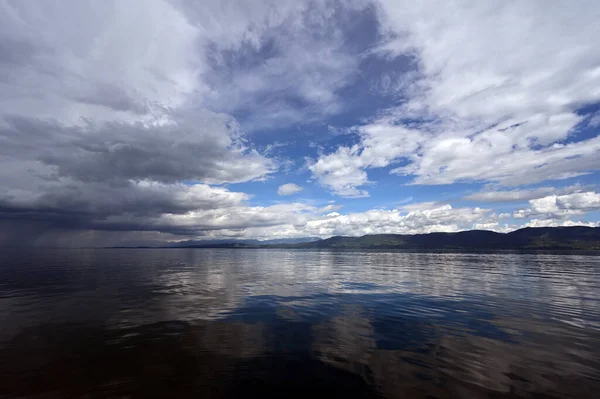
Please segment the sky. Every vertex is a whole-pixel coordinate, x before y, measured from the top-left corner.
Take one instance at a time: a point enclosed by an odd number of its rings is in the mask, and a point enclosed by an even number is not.
[[[59,2],[0,0],[0,246],[24,245],[55,246],[139,245],[170,241],[213,239],[266,239],[385,233],[408,234],[482,229],[506,232],[523,227],[600,225],[600,48],[600,1],[569,2],[538,0],[507,1],[291,0],[64,0]]]

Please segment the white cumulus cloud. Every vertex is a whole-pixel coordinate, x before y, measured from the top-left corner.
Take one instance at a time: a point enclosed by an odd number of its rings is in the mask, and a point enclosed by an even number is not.
[[[540,215],[550,219],[559,219],[574,216],[580,216],[591,211],[600,210],[600,194],[595,192],[582,192],[563,195],[552,195],[540,198],[530,200],[528,208],[515,211],[514,216],[518,218],[534,217]]]
[[[585,119],[576,111],[583,105],[600,101],[600,56],[595,43],[600,33],[600,26],[595,22],[600,16],[600,7],[596,1],[585,1],[575,7],[566,4],[551,6],[542,1],[506,2],[500,0],[475,3],[456,1],[438,1],[402,2],[382,0],[380,10],[383,32],[390,39],[379,47],[382,57],[410,56],[415,60],[416,71],[398,76],[397,88],[404,103],[389,110],[386,115],[356,129],[360,141],[351,147],[342,147],[318,158],[311,169],[316,179],[336,194],[344,196],[368,195],[363,187],[370,182],[366,170],[399,164],[391,173],[410,176],[415,184],[451,184],[457,182],[490,182],[511,186],[579,176],[600,169],[600,137],[579,137],[577,128]],[[329,176],[341,176],[339,182]]]
[[[303,190],[303,188],[296,184],[290,183],[286,184],[285,184],[278,187],[277,194],[281,196],[287,196],[295,194]]]

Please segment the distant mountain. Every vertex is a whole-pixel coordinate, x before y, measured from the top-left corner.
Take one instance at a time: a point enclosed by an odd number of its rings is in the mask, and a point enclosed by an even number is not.
[[[381,249],[434,250],[585,250],[600,250],[600,227],[594,227],[575,226],[573,227],[559,227],[525,228],[508,233],[500,233],[482,230],[474,230],[451,233],[436,233],[409,235],[389,234],[366,235],[358,237],[337,236],[326,239],[311,237],[293,239],[255,240],[209,240],[187,241],[166,244],[159,247],[166,248],[287,248],[310,249]]]
[[[269,245],[286,244],[292,244],[307,243],[314,242],[322,240],[321,238],[317,237],[301,237],[303,238],[281,239],[276,239],[261,241],[259,241],[259,243],[265,245],[265,244]]]
[[[273,245],[290,245],[311,242],[321,240],[319,237],[302,237],[300,238],[283,239],[261,240],[233,240],[229,239],[215,240],[193,240],[170,243],[163,246],[164,247],[177,248],[209,248],[232,247],[257,247]]]
[[[297,244],[289,247],[300,248],[378,249],[419,249],[430,250],[447,249],[470,250],[497,249],[514,249],[518,250],[537,249],[572,250],[600,250],[600,228],[576,226],[570,227],[526,228],[507,233],[498,233],[490,231],[478,230],[465,231],[454,233],[436,233],[409,235],[386,234],[368,235],[357,237],[346,237],[338,236],[323,240],[313,242]]]

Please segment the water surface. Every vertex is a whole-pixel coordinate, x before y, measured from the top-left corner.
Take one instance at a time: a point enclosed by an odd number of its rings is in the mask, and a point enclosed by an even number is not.
[[[600,389],[600,258],[590,253],[489,254],[198,249],[136,249],[47,250],[4,250],[0,252],[0,397],[46,398],[249,397],[304,397],[312,395],[335,397],[445,398],[525,397],[596,398]]]

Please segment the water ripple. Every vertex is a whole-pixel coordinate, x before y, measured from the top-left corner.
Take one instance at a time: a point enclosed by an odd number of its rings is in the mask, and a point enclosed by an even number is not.
[[[514,253],[467,254],[452,253],[256,250],[76,250],[0,251],[0,397],[136,397],[239,396],[241,392],[270,393],[277,396],[324,394],[346,389],[345,396],[378,397],[551,397],[594,398],[600,389],[600,257],[588,254]]]

